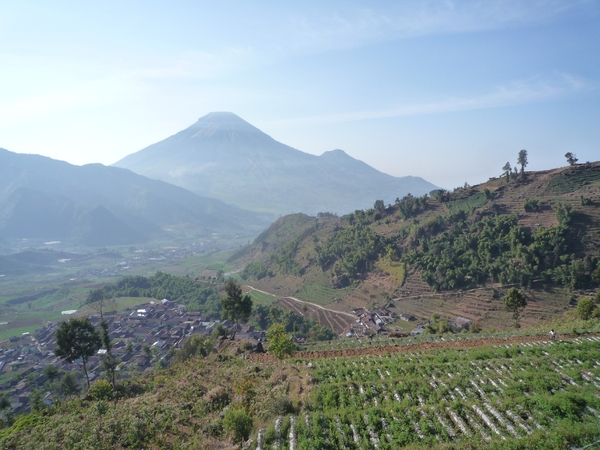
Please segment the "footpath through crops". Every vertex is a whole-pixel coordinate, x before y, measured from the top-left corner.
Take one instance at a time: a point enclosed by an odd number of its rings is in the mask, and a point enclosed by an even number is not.
[[[402,352],[377,352],[364,356],[305,359],[295,364],[311,364],[314,387],[305,413],[278,418],[274,424],[259,433],[256,449],[398,449],[406,446],[428,448],[569,448],[595,441],[600,437],[600,335],[585,335],[565,338],[558,341],[544,340],[500,343],[483,347],[418,350],[406,349]]]

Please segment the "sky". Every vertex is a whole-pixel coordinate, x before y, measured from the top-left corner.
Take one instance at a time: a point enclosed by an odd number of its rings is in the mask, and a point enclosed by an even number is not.
[[[600,160],[600,0],[404,1],[218,1],[56,1],[0,2],[0,147],[18,153],[36,153],[80,165],[99,162],[107,165],[180,131],[211,111],[231,111],[279,141],[313,155],[338,148],[383,172],[396,176],[417,175],[447,190],[467,183],[474,185],[500,174],[507,160],[514,166],[520,149],[528,150],[529,170],[541,170],[566,165],[564,154],[573,151],[581,162]]]

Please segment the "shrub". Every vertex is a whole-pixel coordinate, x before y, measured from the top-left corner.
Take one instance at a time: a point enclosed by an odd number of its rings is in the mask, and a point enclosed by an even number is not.
[[[536,211],[539,209],[539,201],[536,199],[527,199],[524,204],[523,206],[525,211],[527,212],[531,212]]]
[[[294,412],[294,407],[292,402],[289,398],[285,397],[277,397],[271,404],[269,410],[272,415],[285,415],[290,414]]]
[[[595,305],[593,300],[589,298],[581,298],[577,305],[577,313],[579,317],[583,320],[587,320],[591,318],[595,308]]]
[[[240,443],[245,441],[249,438],[253,425],[253,420],[251,414],[245,409],[233,409],[229,408],[224,415],[223,423],[225,430],[233,435],[234,440]]]
[[[89,390],[90,397],[95,400],[108,400],[112,397],[113,391],[111,384],[106,380],[98,380],[92,384]]]

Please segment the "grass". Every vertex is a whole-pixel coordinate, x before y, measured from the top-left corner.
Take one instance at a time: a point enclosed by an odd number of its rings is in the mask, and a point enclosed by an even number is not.
[[[392,261],[392,260],[386,257],[380,259],[376,264],[377,267],[388,274],[393,282],[401,286],[404,284],[406,277],[406,270],[405,263],[403,262]]]
[[[349,288],[335,289],[314,283],[308,282],[303,285],[301,289],[294,294],[294,296],[302,300],[321,305],[328,305],[334,302],[335,299],[344,297],[348,292]]]
[[[600,181],[600,167],[594,167],[588,170],[587,170],[582,166],[578,166],[554,175],[551,179],[548,185],[548,193],[560,194],[572,192],[585,185]]]
[[[122,311],[126,309],[135,307],[144,304],[148,303],[151,301],[157,301],[156,299],[144,297],[123,297],[115,299],[114,307],[108,308],[107,312],[118,311]],[[97,314],[90,306],[86,305],[77,311],[76,316],[84,316],[88,315]]]
[[[32,332],[39,328],[41,324],[33,324],[28,326],[9,328],[10,324],[6,325],[0,325],[0,340],[5,340],[10,338],[14,336],[18,336],[20,337],[22,333],[27,332]]]
[[[481,207],[485,204],[487,200],[486,196],[484,192],[479,192],[466,198],[459,199],[447,202],[446,204],[449,210],[453,212],[457,212],[461,210],[468,211],[472,208],[477,208]]]
[[[272,304],[278,300],[278,297],[274,295],[268,294],[256,290],[252,290],[247,293],[251,296],[254,305],[261,305],[268,306]]]

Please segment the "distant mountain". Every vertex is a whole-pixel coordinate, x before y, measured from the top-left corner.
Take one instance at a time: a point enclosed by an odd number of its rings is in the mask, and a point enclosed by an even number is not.
[[[247,227],[257,232],[267,223],[252,214],[214,199],[202,198],[185,189],[139,175],[125,169],[94,164],[78,166],[36,155],[17,154],[0,148],[0,244],[4,238],[33,238],[65,240],[93,246],[139,243],[166,233],[165,228],[192,229],[196,232],[227,231],[239,232]]]
[[[276,213],[303,212],[309,214],[324,212],[344,213],[371,207],[378,198],[390,203],[406,194],[421,195],[436,189],[434,185],[418,177],[394,177],[380,172],[364,163],[349,156],[341,150],[334,150],[317,156],[305,153],[276,141],[266,134],[234,114],[226,112],[213,112],[199,119],[196,123],[173,136],[130,155],[117,162],[114,166],[127,168],[137,173],[183,187],[201,195],[213,197],[246,209]]]

